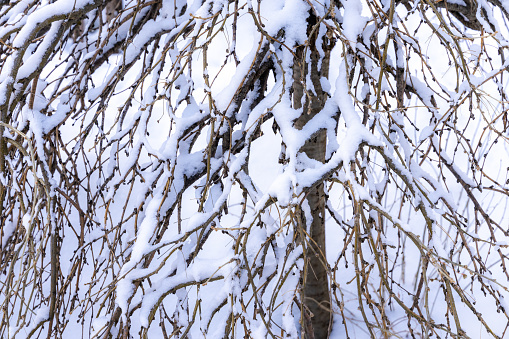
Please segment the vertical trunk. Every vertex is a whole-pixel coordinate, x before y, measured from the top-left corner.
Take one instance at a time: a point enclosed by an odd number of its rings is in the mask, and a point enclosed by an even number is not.
[[[310,228],[307,240],[301,239],[305,244],[305,265],[303,281],[303,302],[309,315],[307,323],[303,320],[305,337],[309,339],[318,339],[327,338],[331,324],[330,297],[325,251],[325,200],[324,185],[320,184],[311,190],[306,196],[311,212]],[[306,123],[323,109],[327,96],[322,89],[320,79],[328,76],[330,52],[332,45],[328,45],[325,41],[317,41],[316,35],[318,30],[312,31],[317,19],[311,12],[308,21],[308,33],[309,37],[307,49],[303,47],[297,48],[293,79],[293,102],[294,108],[304,108],[301,116],[295,123],[296,128],[302,129]],[[326,143],[326,130],[321,130],[305,143],[301,150],[310,158],[325,163]],[[306,77],[312,81],[311,85],[314,91],[307,90],[303,85]],[[316,43],[322,44],[323,54],[318,53]],[[306,54],[310,55],[310,60],[306,62]],[[306,225],[306,220],[303,220],[302,225]]]
[[[306,262],[303,291],[304,297],[304,303],[309,311],[312,315],[311,320],[313,335],[306,333],[308,339],[314,338],[316,339],[328,337],[331,316],[330,309],[330,297],[327,272],[325,250],[325,225],[324,221],[325,209],[325,197],[323,184],[320,184],[309,192],[307,196],[307,201],[311,210],[311,224],[309,232],[309,238],[307,242],[305,258]],[[323,161],[325,154],[325,134],[322,130],[318,136],[307,142],[304,148],[307,156],[316,160]]]
[[[7,147],[6,138],[2,137],[5,129],[3,126],[0,126],[0,174],[6,178],[7,176],[5,165],[5,158],[7,151]],[[1,181],[0,184],[0,225],[3,225],[5,220],[4,221],[3,207],[5,198],[6,188]],[[3,226],[0,230],[0,237],[4,238],[3,237]],[[2,121],[3,123],[3,118]],[[1,242],[0,245],[1,247]]]

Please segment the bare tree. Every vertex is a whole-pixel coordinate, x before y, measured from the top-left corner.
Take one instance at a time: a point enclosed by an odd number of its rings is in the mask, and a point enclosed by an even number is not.
[[[104,338],[233,338],[476,337],[486,334],[499,339],[506,335],[509,321],[505,300],[509,293],[509,276],[506,269],[509,216],[508,97],[508,5],[498,1],[403,1],[225,0],[124,1],[59,0],[52,2],[0,1],[0,267],[1,337],[68,337],[79,331],[83,337]]]

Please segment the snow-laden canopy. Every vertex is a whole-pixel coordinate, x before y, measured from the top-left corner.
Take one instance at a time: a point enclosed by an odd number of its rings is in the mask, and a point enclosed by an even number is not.
[[[83,337],[210,338],[295,338],[308,333],[318,316],[312,307],[317,303],[332,316],[330,338],[403,337],[505,337],[509,324],[507,255],[509,230],[508,83],[509,59],[508,2],[495,0],[322,0],[203,0],[105,1],[79,0],[21,1],[0,1],[0,300],[2,311],[0,338],[69,337],[81,332]],[[305,283],[320,271],[329,298],[326,304],[305,296]],[[321,240],[312,234],[315,221],[325,226]]]

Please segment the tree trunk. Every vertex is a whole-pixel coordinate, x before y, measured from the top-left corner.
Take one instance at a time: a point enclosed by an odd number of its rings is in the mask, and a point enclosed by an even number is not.
[[[305,264],[303,282],[303,302],[305,306],[305,312],[309,312],[302,321],[306,339],[320,339],[328,337],[331,323],[330,298],[325,250],[325,196],[323,184],[319,184],[308,193],[306,198],[311,210],[311,218],[309,232],[307,239],[300,239],[305,245]],[[295,122],[295,127],[300,129],[317,114],[323,109],[327,97],[322,88],[320,80],[323,77],[328,78],[329,59],[332,46],[328,41],[317,41],[317,30],[312,31],[317,19],[311,12],[308,19],[308,47],[297,47],[296,58],[294,65],[293,84],[293,104],[296,109],[303,108],[302,116]],[[326,130],[321,130],[312,138],[306,141],[300,151],[305,153],[309,158],[325,163],[326,150]],[[305,91],[304,82],[308,73],[312,82],[313,91]],[[323,55],[319,53],[316,47],[316,43],[322,43]],[[306,222],[303,212],[301,225],[305,228]],[[310,52],[310,63],[306,63],[306,54]],[[306,99],[301,100],[304,94]],[[304,107],[301,106],[304,100]]]

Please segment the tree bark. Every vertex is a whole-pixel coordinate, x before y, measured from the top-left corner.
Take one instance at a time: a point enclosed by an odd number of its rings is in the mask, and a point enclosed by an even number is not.
[[[301,320],[306,339],[317,339],[328,338],[331,322],[330,300],[325,243],[325,201],[324,184],[319,184],[308,193],[306,197],[311,213],[310,227],[306,239],[300,239],[305,247],[304,256],[305,262],[302,297],[305,310],[309,316]],[[293,105],[295,109],[303,108],[302,115],[295,121],[295,127],[301,129],[317,114],[322,110],[328,95],[323,91],[320,79],[323,77],[328,78],[329,59],[332,46],[325,37],[322,41],[317,41],[317,30],[313,30],[316,20],[315,14],[310,13],[308,20],[308,45],[297,48],[294,66],[293,83]],[[306,141],[300,151],[304,153],[310,158],[324,163],[326,151],[326,130],[321,130],[312,138]],[[314,91],[306,90],[304,84],[308,73],[311,80]],[[322,43],[323,54],[318,53],[316,43]],[[303,227],[307,224],[303,212],[300,223]],[[310,62],[306,62],[306,53],[310,53]]]

